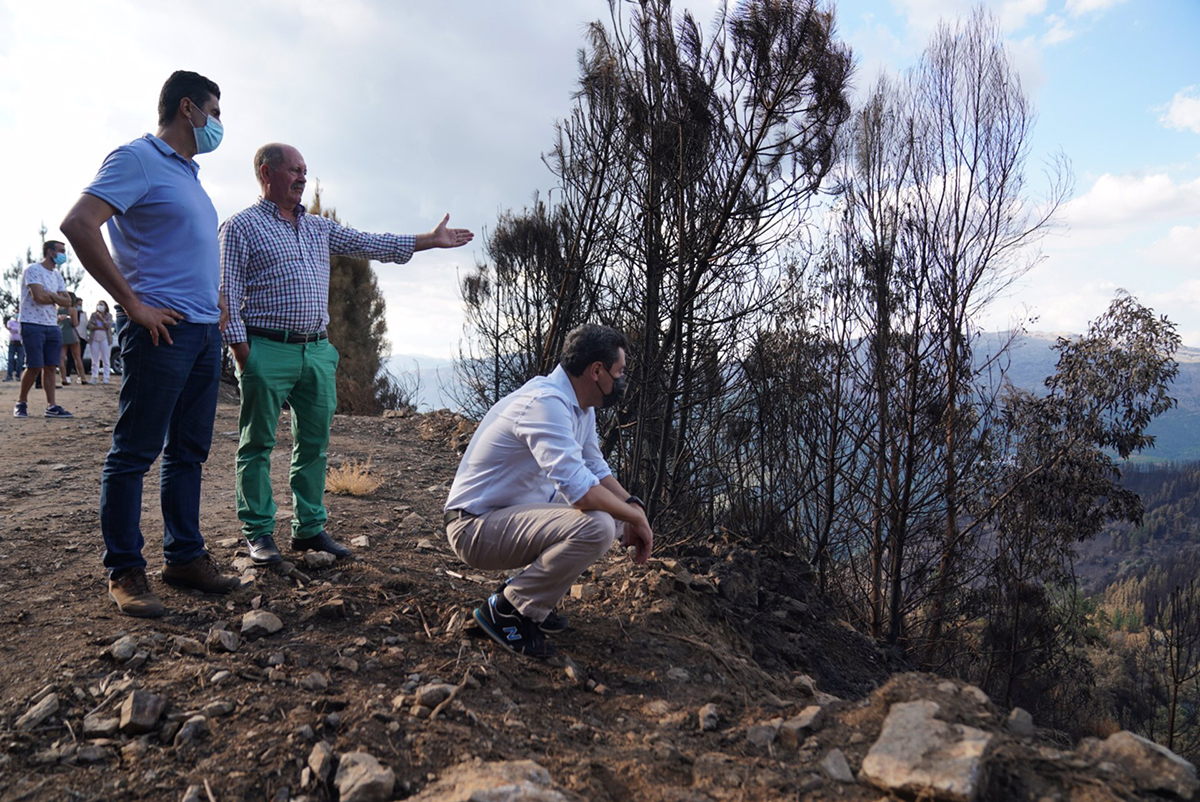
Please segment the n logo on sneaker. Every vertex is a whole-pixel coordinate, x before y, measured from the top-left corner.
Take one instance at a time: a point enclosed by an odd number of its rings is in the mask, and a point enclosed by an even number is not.
[[[520,640],[522,636],[518,631],[518,627],[512,626],[504,627],[502,628],[506,635],[508,641]]]

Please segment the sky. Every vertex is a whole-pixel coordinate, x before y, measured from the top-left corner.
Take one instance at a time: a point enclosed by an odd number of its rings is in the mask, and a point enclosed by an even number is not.
[[[447,358],[456,354],[463,335],[458,281],[482,258],[483,237],[503,210],[521,208],[554,188],[541,157],[552,145],[554,122],[568,115],[587,23],[609,17],[607,0],[448,0],[432,3],[379,0],[155,0],[0,0],[0,177],[0,256],[7,265],[36,245],[43,221],[51,236],[109,150],[154,129],[161,82],[175,69],[196,70],[220,84],[225,139],[216,152],[197,156],[201,178],[222,220],[254,202],[258,195],[251,159],[259,144],[278,140],[298,147],[308,164],[310,181],[344,222],[362,230],[415,233],[431,229],[444,213],[478,235],[469,248],[421,252],[408,265],[374,265],[385,297],[392,353]],[[1024,320],[1031,331],[1080,332],[1104,310],[1119,287],[1175,322],[1185,344],[1200,347],[1200,16],[1199,0],[985,0],[1002,25],[1013,60],[1038,116],[1027,166],[1034,184],[1053,154],[1063,153],[1072,166],[1075,187],[1037,266],[993,306],[985,327],[1002,328]],[[974,5],[966,0],[845,0],[834,4],[839,35],[855,54],[854,92],[863,93],[881,72],[897,73],[913,65],[939,22],[967,15]],[[675,2],[708,28],[722,0]],[[90,308],[104,293],[89,277],[79,291]]]

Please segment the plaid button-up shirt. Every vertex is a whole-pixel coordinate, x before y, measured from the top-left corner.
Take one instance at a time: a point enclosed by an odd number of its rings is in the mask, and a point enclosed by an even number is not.
[[[227,343],[247,342],[246,325],[311,334],[324,330],[328,324],[328,297],[331,253],[394,263],[408,262],[415,250],[415,235],[366,234],[321,216],[307,214],[302,204],[296,207],[297,225],[284,219],[275,203],[261,197],[256,204],[232,216],[220,226],[219,234],[222,275],[221,290],[230,310],[230,321],[224,338]]]

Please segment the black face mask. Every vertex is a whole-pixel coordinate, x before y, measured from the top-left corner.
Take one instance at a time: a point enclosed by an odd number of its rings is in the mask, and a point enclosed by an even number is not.
[[[611,391],[603,395],[602,401],[600,406],[603,408],[610,408],[617,405],[622,398],[627,388],[627,382],[623,374],[620,378],[614,378],[610,372],[609,374],[613,381],[613,387]]]

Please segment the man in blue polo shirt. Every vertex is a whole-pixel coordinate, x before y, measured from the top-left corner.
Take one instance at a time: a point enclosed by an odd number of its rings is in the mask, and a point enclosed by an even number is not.
[[[199,180],[195,154],[213,151],[222,139],[218,85],[194,72],[177,71],[164,84],[159,100],[159,130],[112,151],[61,226],[85,268],[124,310],[129,322],[120,335],[123,372],[117,422],[102,474],[100,512],[110,596],[124,614],[146,617],[162,615],[164,607],[147,582],[140,520],[143,476],[162,453],[160,480],[165,565],[161,576],[167,584],[221,594],[239,585],[236,578],[223,576],[206,549],[198,524],[202,467],[211,446],[221,362],[221,333],[226,317],[218,292],[220,273],[216,210]],[[106,223],[114,251],[110,256],[99,229]]]

